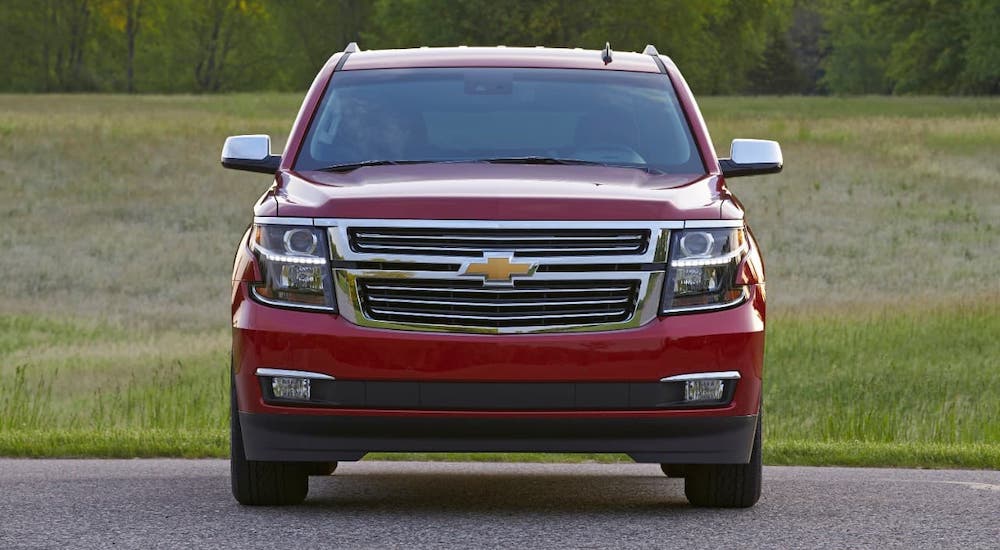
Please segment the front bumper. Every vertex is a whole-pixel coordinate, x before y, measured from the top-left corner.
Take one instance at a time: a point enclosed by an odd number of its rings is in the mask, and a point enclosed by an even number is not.
[[[626,453],[640,461],[668,463],[740,463],[748,460],[760,401],[764,342],[764,302],[762,286],[751,286],[749,300],[738,307],[714,312],[662,317],[636,329],[585,333],[489,335],[403,331],[359,327],[336,315],[271,308],[248,299],[245,283],[236,282],[233,297],[233,367],[245,448],[250,460],[355,460],[371,451],[592,452]],[[508,392],[513,385],[547,383],[606,383],[610,387],[653,385],[668,376],[713,371],[738,371],[741,376],[727,405],[702,408],[546,406],[537,409],[521,404],[497,402],[481,407],[404,408],[381,404],[367,396],[350,407],[266,403],[256,371],[259,367],[307,371],[333,376],[338,382],[471,383],[481,386],[499,382]]]
[[[749,462],[756,426],[756,415],[741,416],[625,419],[619,418],[595,418],[395,417],[239,414],[246,456],[251,460],[274,461],[357,461],[368,452],[515,452],[625,453],[638,462],[689,464],[733,464]]]

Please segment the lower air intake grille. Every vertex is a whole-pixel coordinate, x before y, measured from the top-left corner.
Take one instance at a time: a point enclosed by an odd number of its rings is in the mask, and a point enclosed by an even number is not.
[[[488,287],[477,281],[394,279],[363,279],[358,281],[358,291],[363,314],[374,320],[412,324],[496,328],[533,327],[553,327],[624,322],[634,313],[639,281],[626,280],[516,281],[512,287]]]

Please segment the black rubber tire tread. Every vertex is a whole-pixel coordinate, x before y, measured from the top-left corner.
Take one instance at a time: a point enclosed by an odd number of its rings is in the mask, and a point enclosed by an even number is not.
[[[308,492],[308,470],[304,465],[293,463],[250,461],[246,459],[236,403],[235,386],[231,391],[231,417],[230,421],[231,435],[231,482],[232,494],[240,504],[254,506],[267,506],[299,504],[304,500]]]
[[[669,478],[684,478],[686,474],[686,469],[688,466],[681,464],[661,464],[661,469],[664,474]]]
[[[750,460],[748,464],[701,465],[688,465],[686,469],[685,486],[685,495],[691,504],[698,507],[727,508],[745,508],[753,506],[759,499],[761,493],[762,475],[762,458],[761,454],[762,442],[762,413],[759,413],[755,436]]]

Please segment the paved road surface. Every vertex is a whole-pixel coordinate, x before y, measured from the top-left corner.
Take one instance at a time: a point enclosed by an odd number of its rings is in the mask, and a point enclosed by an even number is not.
[[[229,495],[227,461],[212,460],[0,460],[0,548],[353,548],[357,547],[514,548],[668,548],[672,547],[871,548],[1000,548],[1000,471],[941,471],[785,467],[765,467],[765,493],[760,503],[751,510],[701,510],[687,506],[680,480],[666,479],[655,465],[436,463],[366,462],[343,464],[332,478],[312,478],[310,496],[303,506],[265,509],[241,508]]]

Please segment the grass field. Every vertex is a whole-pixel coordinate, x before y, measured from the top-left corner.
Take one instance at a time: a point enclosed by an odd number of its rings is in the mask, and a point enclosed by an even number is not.
[[[1000,468],[1000,155],[1000,100],[988,99],[894,98],[705,98],[701,103],[720,153],[734,136],[780,139],[787,163],[783,175],[734,180],[731,185],[747,206],[767,258],[770,319],[767,356],[765,461],[776,463]],[[0,96],[0,308],[0,456],[223,456],[227,451],[228,278],[235,240],[249,221],[251,203],[269,183],[268,177],[222,170],[217,163],[223,138],[234,133],[270,133],[279,147],[299,104],[297,95],[189,96]],[[580,457],[508,455],[504,459],[561,460]]]

